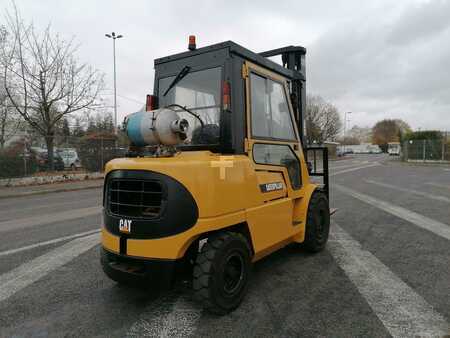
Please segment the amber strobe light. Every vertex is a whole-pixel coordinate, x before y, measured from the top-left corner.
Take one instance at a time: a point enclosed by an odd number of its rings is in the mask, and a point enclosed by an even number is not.
[[[190,35],[189,38],[189,42],[188,49],[192,51],[196,49],[196,37],[194,35]]]

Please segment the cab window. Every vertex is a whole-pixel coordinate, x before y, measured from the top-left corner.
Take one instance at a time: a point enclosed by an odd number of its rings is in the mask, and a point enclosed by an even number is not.
[[[174,109],[180,117],[185,119],[189,122],[188,137],[184,142],[183,146],[214,145],[219,144],[220,128],[221,98],[222,70],[221,66],[213,68],[189,72],[172,88],[166,93],[175,76],[167,77],[159,79],[159,103],[161,107],[173,104],[184,106],[199,116],[205,124],[205,126],[201,125],[198,119],[193,116],[182,109]]]
[[[301,188],[300,164],[298,159],[292,150],[289,145],[277,144],[262,144],[256,143],[253,147],[253,156],[255,163],[259,164],[268,165],[282,166],[287,168],[288,173],[292,188],[295,190]]]
[[[252,73],[250,74],[251,100],[251,126],[252,136],[256,138],[264,138],[284,140],[296,140],[294,129],[284,88],[282,84],[265,77]]]

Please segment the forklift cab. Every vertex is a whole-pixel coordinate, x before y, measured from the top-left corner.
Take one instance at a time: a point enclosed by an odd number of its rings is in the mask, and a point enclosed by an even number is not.
[[[313,148],[308,151],[301,151],[304,146],[305,74],[305,48],[290,46],[257,54],[231,41],[196,49],[194,40],[189,51],[155,60],[154,102],[158,102],[158,106],[149,107],[149,110],[159,107],[178,105],[174,111],[189,122],[189,129],[187,137],[183,144],[178,147],[184,151],[195,150],[207,150],[226,155],[248,154],[253,160],[259,171],[270,171],[275,167],[285,167],[289,175],[290,185],[293,191],[300,189],[305,175],[322,176],[324,190],[328,197],[328,182],[327,167],[320,172],[308,170],[307,165],[302,171],[302,163],[307,164],[308,160],[302,161],[303,154],[312,153],[315,159],[318,151],[326,155],[326,149]],[[281,55],[283,66],[267,58]],[[183,108],[195,113],[199,118],[187,112]]]

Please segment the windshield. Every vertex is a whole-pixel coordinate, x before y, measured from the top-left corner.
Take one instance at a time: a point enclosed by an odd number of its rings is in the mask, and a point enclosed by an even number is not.
[[[204,123],[203,129],[199,120],[182,109],[175,108],[178,115],[189,122],[188,136],[183,145],[214,145],[219,143],[221,100],[220,92],[221,86],[221,67],[217,67],[209,69],[197,71],[191,71],[186,75],[172,88],[163,96],[175,78],[174,76],[159,79],[159,93],[160,107],[176,104],[184,106],[199,116]]]
[[[398,143],[389,143],[388,145],[388,149],[395,150],[399,149],[400,148],[400,144]]]

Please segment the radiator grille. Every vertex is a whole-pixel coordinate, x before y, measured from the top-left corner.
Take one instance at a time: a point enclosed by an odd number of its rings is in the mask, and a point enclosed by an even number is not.
[[[157,181],[134,179],[113,179],[109,181],[108,188],[108,210],[112,215],[137,218],[154,218],[159,217],[162,209],[163,199],[163,191],[161,183]]]

